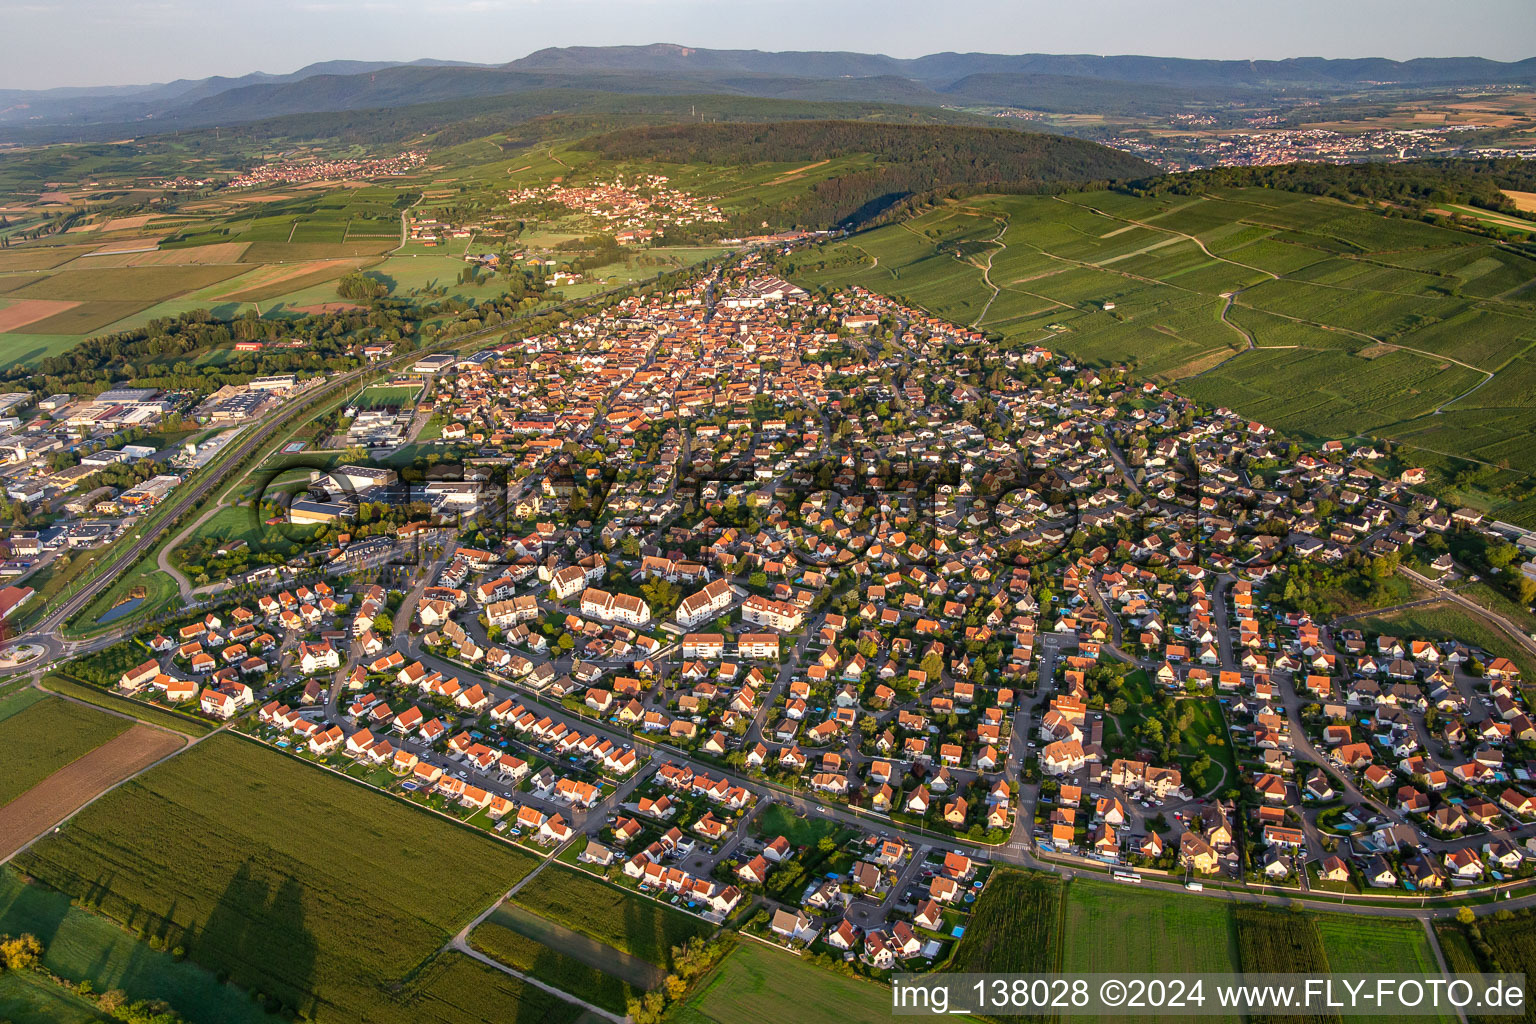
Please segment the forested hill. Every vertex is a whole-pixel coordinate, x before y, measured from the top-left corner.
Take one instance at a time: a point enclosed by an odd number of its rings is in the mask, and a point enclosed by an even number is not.
[[[1079,139],[1005,129],[923,125],[896,125],[847,121],[798,121],[769,123],[695,124],[642,127],[591,137],[578,145],[613,160],[731,165],[822,161],[864,153],[873,158],[873,166],[814,184],[786,210],[804,228],[867,223],[910,198],[960,186],[1005,188],[1011,191],[1044,191],[1055,187],[1099,185],[1148,177],[1156,169],[1140,158]]]
[[[1522,214],[1503,189],[1525,192],[1536,190],[1536,162],[1512,158],[1490,159],[1430,158],[1399,162],[1370,162],[1349,164],[1299,163],[1268,166],[1223,167],[1161,176],[1131,185],[1131,190],[1140,194],[1198,194],[1213,189],[1237,187],[1265,187],[1347,199],[1358,198],[1381,201],[1423,211],[1445,203],[1462,203],[1517,216]]]

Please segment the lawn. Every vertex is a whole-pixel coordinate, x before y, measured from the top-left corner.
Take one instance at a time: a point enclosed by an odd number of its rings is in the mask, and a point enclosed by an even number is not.
[[[108,714],[55,697],[46,697],[0,720],[0,749],[6,752],[6,770],[0,774],[0,807],[8,803],[56,771],[126,730],[133,722],[129,719]]]
[[[589,937],[663,968],[672,966],[671,950],[694,937],[707,937],[716,930],[705,921],[678,910],[674,910],[644,896],[608,884],[575,870],[560,866],[548,868],[512,899],[517,905],[551,919]]]
[[[238,737],[220,734],[90,804],[58,834],[18,857],[17,868],[125,926],[174,946],[184,946],[192,960],[266,996],[267,1003],[289,1007],[321,1021],[410,1021],[418,1016],[391,992],[468,920],[532,868],[531,856]]]
[[[1237,787],[1239,778],[1231,746],[1219,703],[1215,698],[1201,697],[1179,702],[1181,712],[1186,704],[1194,709],[1194,718],[1189,728],[1182,733],[1178,749],[1178,759],[1186,768],[1204,755],[1208,755],[1214,764],[1220,766],[1221,771],[1209,773],[1205,787],[1218,793]]]
[[[795,846],[813,846],[824,836],[834,835],[840,828],[836,823],[825,818],[799,814],[790,806],[774,802],[763,810],[752,821],[754,834],[769,840],[781,835],[787,838]]]

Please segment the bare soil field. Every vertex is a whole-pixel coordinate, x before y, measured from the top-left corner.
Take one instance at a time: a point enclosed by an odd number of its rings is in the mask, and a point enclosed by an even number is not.
[[[157,214],[147,214],[127,217],[121,217],[113,218],[101,224],[100,228],[104,232],[138,229],[143,227],[153,220],[165,219],[163,215]]]
[[[48,318],[80,305],[77,301],[33,299],[22,299],[9,306],[0,309],[0,333],[15,331],[25,326]]]
[[[140,724],[135,726],[49,776],[35,786],[0,809],[0,860],[7,859],[19,849],[107,789],[177,750],[187,742],[185,737]]]
[[[1536,193],[1511,190],[1502,190],[1504,194],[1513,201],[1517,209],[1523,212],[1536,212]]]

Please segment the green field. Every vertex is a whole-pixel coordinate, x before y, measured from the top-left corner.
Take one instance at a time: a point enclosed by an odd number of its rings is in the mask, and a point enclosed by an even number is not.
[[[1536,972],[1536,922],[1529,909],[1512,913],[1505,911],[1478,918],[1474,924],[1465,926],[1447,921],[1437,924],[1436,933],[1449,968],[1455,974],[1478,973],[1524,973],[1528,979]],[[1517,1021],[1536,1022],[1536,1005],[1527,998],[1521,1015],[1471,1016],[1470,1020],[1476,1024]]]
[[[48,695],[43,691],[31,686],[23,679],[13,683],[0,699],[0,723],[4,723],[7,719],[24,711],[38,703],[47,700]]]
[[[1059,874],[1031,873],[1000,869],[991,876],[966,925],[966,933],[956,947],[946,970],[965,973],[1049,973],[1059,969],[1064,885]]]
[[[1340,972],[1436,972],[1438,966],[1425,931],[1417,920],[1399,920],[1351,915],[1318,915],[1315,920],[1331,969]]]
[[[32,933],[45,943],[44,967],[71,982],[88,981],[97,992],[121,989],[130,1000],[162,999],[193,1024],[257,1024],[269,1020],[266,1011],[243,990],[221,982],[210,971],[190,961],[177,961],[170,951],[155,950],[109,920],[73,905],[66,894],[25,883],[13,869],[0,869],[0,934]],[[6,1012],[0,1007],[0,1020]]]
[[[126,926],[185,949],[191,959],[280,1004],[325,1021],[388,1021],[417,1019],[391,992],[455,931],[532,867],[532,857],[243,739],[218,735],[86,807],[62,832],[18,857],[17,868]]]
[[[787,1021],[796,1024],[874,1024],[891,1020],[891,991],[884,986],[844,976],[807,964],[794,955],[745,939],[670,1018],[677,1024],[759,1024],[766,1021]]]
[[[414,403],[421,390],[418,386],[395,386],[381,385],[365,388],[351,398],[348,404],[360,409],[377,409],[381,408],[398,409]]]
[[[109,1020],[88,1001],[53,984],[45,978],[29,972],[7,972],[0,975],[0,1019],[15,1024],[92,1024]]]
[[[0,721],[0,750],[6,751],[6,771],[0,774],[0,806],[8,803],[56,771],[126,730],[132,723],[129,719],[107,714],[55,697],[47,697]]]
[[[1230,905],[1222,902],[1078,878],[1067,884],[1060,970],[1071,972],[1110,973],[1200,972],[1234,973],[1240,970],[1236,925]],[[1073,1014],[1072,1021],[1121,1019]],[[1209,1018],[1213,1020],[1241,1020],[1235,1016]]]
[[[791,806],[774,802],[758,813],[752,822],[753,832],[760,837],[770,839],[783,835],[795,846],[815,845],[823,836],[833,835],[840,829],[836,824],[822,817],[799,813]]]
[[[625,1013],[626,1001],[634,992],[627,982],[489,919],[473,931],[469,939],[475,949],[506,965],[578,996],[588,1002],[618,1013]]]
[[[0,369],[19,364],[33,367],[45,358],[63,354],[82,340],[79,335],[46,335],[26,333],[10,332],[0,335]]]
[[[1230,906],[1214,900],[1193,898],[1183,894],[1157,892],[1106,882],[1076,879],[1067,886],[1062,970],[1088,972],[1150,972],[1154,971],[1235,972],[1240,969],[1235,927]]]
[[[458,953],[450,953],[439,957],[402,989],[396,1002],[391,1003],[392,1016],[370,1015],[362,1020],[398,1019],[416,1024],[571,1024],[585,1016],[585,1012],[575,1005]]]
[[[43,682],[49,690],[113,711],[129,715],[145,723],[171,729],[192,736],[202,736],[214,727],[206,720],[187,717],[106,691],[60,674],[55,673],[44,677]]]
[[[697,917],[669,908],[649,898],[605,883],[578,871],[556,865],[544,871],[512,898],[514,903],[594,939],[660,967],[672,966],[672,949],[695,937],[709,937],[716,929]]]
[[[1327,973],[1330,965],[1313,918],[1305,913],[1284,913],[1257,906],[1238,906],[1233,910],[1241,962],[1245,971],[1253,973],[1297,973],[1312,974]],[[1300,1020],[1305,1024],[1337,1024],[1337,1015],[1325,1013],[1302,1015],[1248,1014],[1248,1020],[1254,1024],[1268,1024],[1285,1020]]]

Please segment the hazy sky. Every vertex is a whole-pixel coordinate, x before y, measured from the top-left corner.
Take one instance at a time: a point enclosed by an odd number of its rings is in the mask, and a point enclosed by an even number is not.
[[[500,63],[547,46],[673,43],[703,47],[778,50],[850,50],[908,57],[939,51],[1094,53],[1234,58],[1484,56],[1508,61],[1536,55],[1536,0],[1124,0],[525,0],[0,0],[0,38],[9,39],[0,66],[0,88],[141,83],[263,71],[281,74],[326,59],[405,60],[426,57]]]

